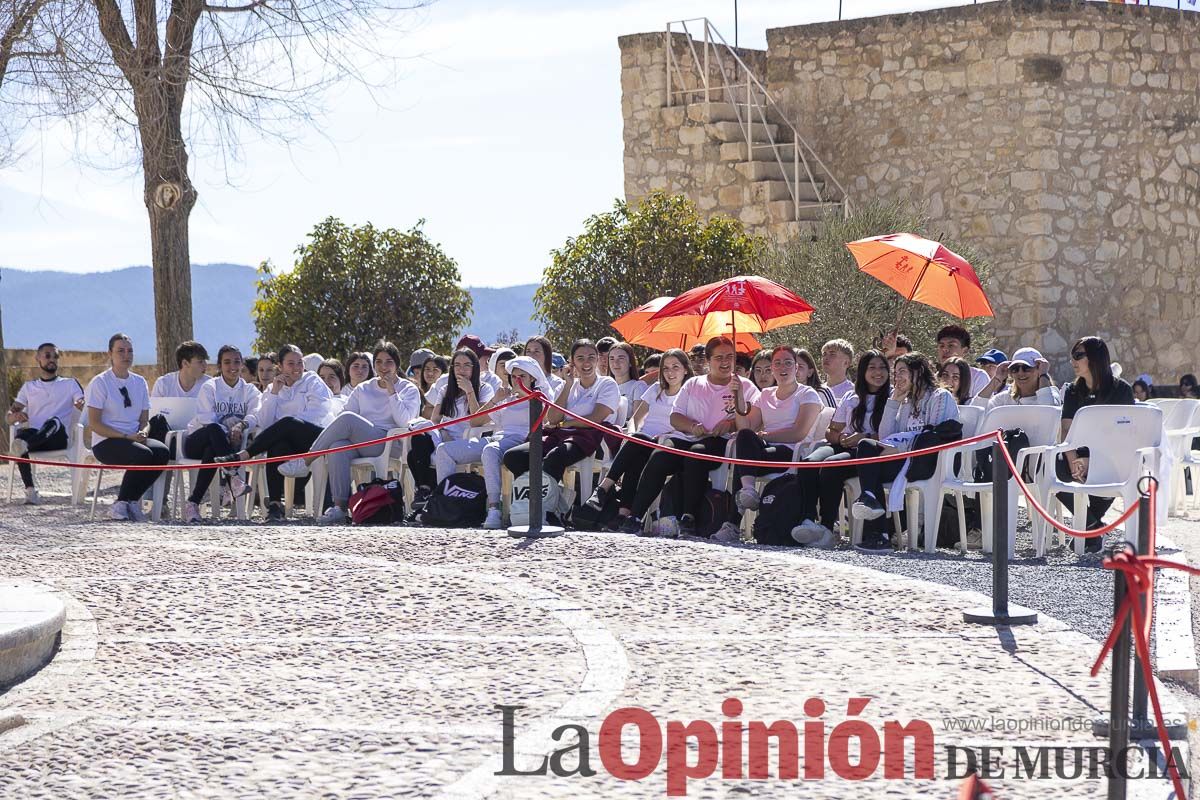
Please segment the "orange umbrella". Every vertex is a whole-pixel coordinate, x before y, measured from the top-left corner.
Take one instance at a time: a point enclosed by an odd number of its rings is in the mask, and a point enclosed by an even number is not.
[[[914,301],[939,309],[963,319],[980,316],[995,316],[975,271],[967,261],[939,243],[907,233],[897,233],[857,240],[846,245],[855,258],[860,270],[877,278],[906,298],[897,320],[897,329],[909,304]]]
[[[809,322],[814,309],[804,299],[777,283],[758,276],[739,276],[695,288],[682,293],[649,318],[654,330],[691,334],[699,338],[704,335],[729,335],[736,340],[737,332],[760,333],[784,326]]]
[[[731,335],[730,322],[726,319],[719,322],[715,317],[710,317],[707,325],[697,333],[656,330],[651,318],[675,298],[659,297],[628,312],[611,323],[612,327],[618,331],[626,342],[662,351],[676,347],[686,350],[698,343],[704,344],[712,337],[720,335]],[[742,352],[753,353],[761,349],[761,344],[751,335],[745,332],[736,334],[735,343],[736,349]]]

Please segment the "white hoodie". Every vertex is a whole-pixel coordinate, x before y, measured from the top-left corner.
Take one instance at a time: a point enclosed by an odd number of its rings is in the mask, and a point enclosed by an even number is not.
[[[515,435],[527,436],[530,429],[530,419],[529,404],[525,402],[490,414],[490,418],[500,432],[507,436]],[[548,381],[539,362],[530,357],[520,356],[507,362],[506,368],[510,370],[514,368],[520,369],[534,377],[536,387],[549,396],[551,392]],[[522,396],[520,390],[514,386],[512,393],[498,404],[509,402]]]
[[[269,389],[263,393],[258,416],[259,428],[266,428],[280,419],[291,416],[325,428],[332,419],[333,415],[331,401],[332,395],[328,387],[315,372],[305,371],[299,380],[290,386],[284,386],[277,395]]]
[[[421,405],[421,396],[416,386],[409,381],[397,378],[395,382],[399,390],[394,394],[381,388],[378,383],[379,378],[375,377],[362,382],[353,390],[345,404],[345,411],[355,413],[365,418],[378,427],[385,428],[402,427],[407,429],[409,422],[420,415]]]
[[[227,432],[234,423],[244,420],[247,430],[255,429],[258,424],[257,416],[262,396],[261,392],[255,387],[239,377],[237,383],[231,388],[221,376],[203,383],[197,398],[196,414],[187,426],[187,434],[191,434],[209,424],[218,424]]]

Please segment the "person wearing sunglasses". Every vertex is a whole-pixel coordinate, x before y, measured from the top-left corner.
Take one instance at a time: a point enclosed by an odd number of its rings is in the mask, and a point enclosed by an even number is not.
[[[1108,347],[1104,340],[1095,336],[1087,336],[1075,341],[1070,350],[1075,381],[1064,386],[1061,425],[1061,439],[1065,441],[1076,413],[1082,408],[1094,405],[1134,405],[1135,401],[1131,385],[1115,375]],[[1060,455],[1056,464],[1056,472],[1060,480],[1085,482],[1088,474],[1089,452],[1086,447]],[[1086,529],[1093,530],[1103,526],[1102,518],[1114,501],[1113,498],[1090,496],[1086,516]],[[1098,552],[1103,548],[1102,536],[1085,540],[1088,552]],[[1057,497],[1064,507],[1073,511],[1073,495],[1060,492]]]
[[[1059,390],[1052,385],[1048,373],[1049,363],[1037,349],[1027,347],[1018,349],[1010,361],[1004,361],[996,365],[995,373],[987,385],[971,400],[971,404],[986,409],[1010,405],[1063,405]],[[1010,376],[1012,380],[1010,389],[1004,390]]]
[[[150,438],[148,428],[150,397],[148,384],[142,376],[131,371],[134,351],[132,341],[126,334],[119,333],[110,337],[108,349],[111,367],[90,382],[85,393],[93,456],[101,463],[145,466],[166,464],[171,456],[164,442]],[[131,470],[124,473],[117,498],[110,510],[110,519],[144,522],[147,518],[141,507],[141,498],[162,474],[161,470]]]

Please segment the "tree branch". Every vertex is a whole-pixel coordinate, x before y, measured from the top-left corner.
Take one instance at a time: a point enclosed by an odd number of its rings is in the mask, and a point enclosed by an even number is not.
[[[203,7],[203,12],[212,13],[245,12],[267,5],[267,0],[255,0],[252,2],[238,6],[225,6],[205,4]]]

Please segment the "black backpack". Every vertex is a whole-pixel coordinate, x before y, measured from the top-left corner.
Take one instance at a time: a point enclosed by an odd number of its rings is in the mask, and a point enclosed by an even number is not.
[[[753,527],[753,535],[758,544],[781,546],[796,546],[791,536],[791,530],[802,522],[801,511],[803,497],[800,482],[796,475],[784,475],[771,480],[764,488]]]
[[[715,533],[727,521],[737,522],[740,518],[736,511],[733,497],[729,491],[709,489],[702,500],[695,522],[697,536],[708,537]]]
[[[1002,435],[1006,449],[1015,463],[1018,452],[1030,446],[1030,441],[1026,432],[1022,428],[1003,430]],[[973,478],[978,482],[987,482],[993,480],[992,457],[992,451],[989,449],[976,452],[976,459]],[[1029,480],[1028,476],[1022,479]]]
[[[479,527],[486,518],[487,506],[486,486],[483,477],[473,473],[454,473],[441,482],[429,497],[419,519],[422,524],[443,527]]]

